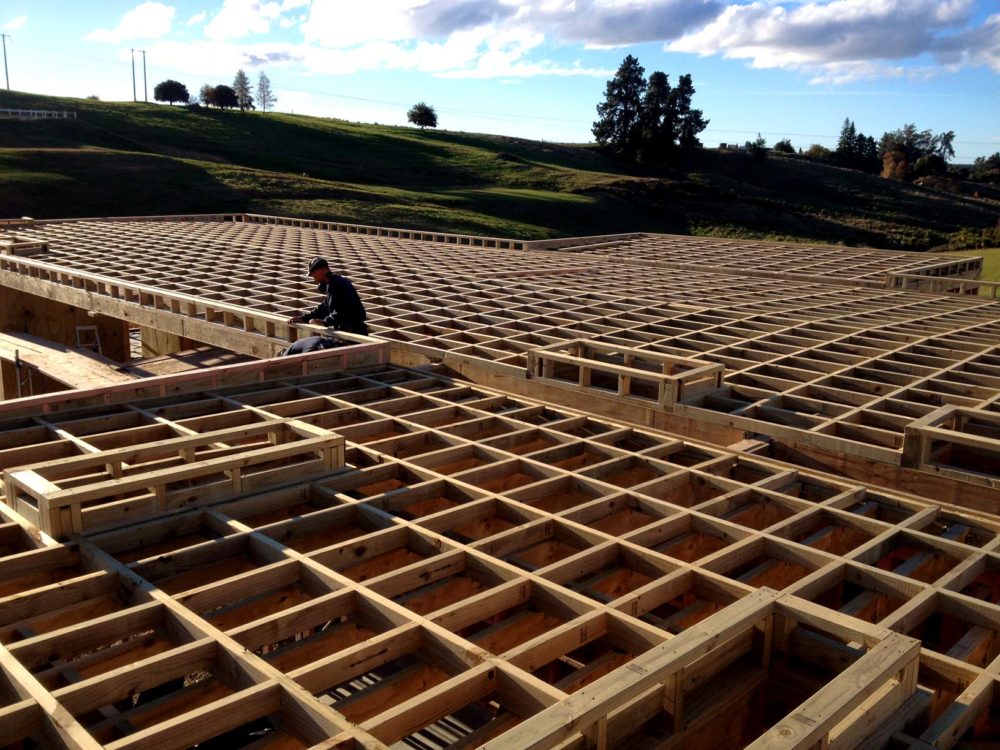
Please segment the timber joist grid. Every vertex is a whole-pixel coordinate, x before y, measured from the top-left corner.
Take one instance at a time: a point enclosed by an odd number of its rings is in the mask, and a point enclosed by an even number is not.
[[[150,448],[176,436],[207,435],[249,421],[296,422],[344,439],[343,467],[305,482],[288,463],[288,483],[256,492],[238,488],[196,507],[56,541],[33,527],[5,501],[0,537],[0,739],[11,748],[382,748],[842,748],[978,748],[1000,740],[1000,519],[962,510],[497,392],[424,369],[381,367],[362,374],[268,370],[278,363],[228,366],[208,373],[109,387],[102,395],[66,393],[0,405],[0,465],[27,467],[73,453],[91,458]]]
[[[19,235],[48,243],[47,253],[30,259],[0,257],[0,282],[40,294],[87,293],[83,304],[101,305],[108,284],[87,285],[86,274],[129,283],[148,291],[137,300],[148,326],[172,312],[190,313],[184,334],[201,341],[217,328],[247,332],[244,352],[270,352],[297,333],[282,322],[317,299],[302,271],[314,255],[323,255],[352,279],[367,304],[371,333],[390,342],[392,360],[401,363],[442,362],[475,381],[584,407],[607,397],[648,410],[645,423],[689,434],[757,433],[799,451],[852,457],[856,477],[867,460],[994,487],[1000,480],[1000,304],[987,297],[868,288],[876,277],[927,273],[927,279],[978,277],[980,258],[949,262],[909,253],[649,235],[512,244],[497,240],[245,215],[133,221],[56,221],[16,227]],[[664,394],[681,391],[670,358],[693,360],[688,369],[723,365],[721,388],[691,388],[676,402]],[[588,340],[604,354],[574,361],[572,351]],[[538,382],[556,386],[541,392],[524,377],[542,375]],[[963,421],[946,419],[953,407],[965,409]],[[652,257],[685,258],[684,267]]]

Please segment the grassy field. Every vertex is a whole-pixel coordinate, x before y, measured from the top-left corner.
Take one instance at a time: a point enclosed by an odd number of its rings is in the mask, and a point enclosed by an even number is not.
[[[565,145],[486,135],[359,124],[333,119],[57,98],[0,91],[0,107],[76,110],[77,119],[5,123],[0,132],[0,217],[29,215],[37,218],[191,212],[246,211],[374,224],[530,238],[635,231],[826,242],[919,250],[944,243],[951,232],[995,225],[1000,211],[1000,191],[958,183],[928,188],[899,183],[797,157],[777,157],[758,163],[741,154],[702,149],[667,170],[651,171],[613,159],[592,146]]]

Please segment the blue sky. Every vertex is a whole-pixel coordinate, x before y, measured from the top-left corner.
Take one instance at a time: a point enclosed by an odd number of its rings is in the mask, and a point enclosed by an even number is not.
[[[851,117],[860,131],[876,137],[911,122],[921,129],[956,131],[956,163],[1000,151],[1000,2],[996,0],[760,0],[753,2],[706,0],[259,0],[107,1],[3,0],[0,4],[0,30],[5,33],[11,89],[116,100],[132,100],[131,49],[145,50],[149,99],[156,82],[173,77],[195,93],[205,83],[231,83],[236,70],[244,68],[253,82],[265,70],[278,97],[277,110],[404,126],[407,108],[420,99],[436,107],[441,128],[568,142],[587,142],[604,86],[626,54],[636,55],[648,74],[660,69],[674,80],[690,72],[697,91],[693,101],[711,121],[701,140],[707,145],[744,141],[762,133],[770,144],[787,136],[795,147],[834,146],[844,117]],[[143,99],[141,53],[136,52],[138,98]]]

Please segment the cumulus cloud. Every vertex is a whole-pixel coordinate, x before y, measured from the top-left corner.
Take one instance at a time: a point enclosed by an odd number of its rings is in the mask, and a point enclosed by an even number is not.
[[[331,47],[346,47],[373,41],[399,41],[421,38],[442,39],[452,34],[486,26],[504,28],[518,27],[545,34],[556,41],[586,44],[592,46],[614,46],[674,39],[714,18],[724,7],[718,0],[480,0],[371,0],[362,4],[345,3],[340,0],[314,0],[303,28],[307,39]]]
[[[207,17],[207,11],[202,11],[190,17],[186,23],[187,26],[193,26],[198,25],[204,22]]]
[[[28,15],[20,15],[6,23],[2,27],[4,31],[12,31],[24,27],[28,19]]]
[[[799,5],[758,2],[729,6],[704,27],[667,45],[669,51],[694,53],[702,56],[718,54],[729,58],[749,60],[753,67],[795,69],[813,74],[813,81],[842,83],[853,80],[909,74],[907,62],[930,53],[954,62],[997,64],[998,26],[994,21],[978,29],[968,30],[975,8],[973,0],[834,0],[830,2],[809,2]]]
[[[944,64],[956,67],[964,65],[982,65],[990,67],[994,72],[1000,73],[1000,13],[989,17],[982,26],[962,32],[946,39],[938,40],[934,48],[935,53]]]
[[[171,30],[175,9],[171,7],[158,2],[145,2],[127,12],[117,26],[113,29],[105,29],[97,30],[87,34],[84,38],[91,41],[114,43],[130,40],[143,39],[155,39],[163,37]]]
[[[238,39],[254,34],[266,34],[270,29],[271,23],[280,17],[283,5],[279,2],[257,2],[257,0],[225,0],[222,7],[205,27],[205,34],[209,39],[222,40]]]
[[[717,0],[461,0],[372,0],[362,3],[347,3],[336,0],[314,0],[301,27],[307,44],[318,48],[309,54],[317,72],[376,68],[410,69],[456,77],[489,77],[522,78],[537,75],[572,75],[607,76],[608,70],[554,64],[546,60],[527,60],[546,41],[605,47],[676,38],[711,19],[723,9]]]
[[[614,72],[578,62],[554,62],[545,55],[554,45],[614,48],[659,41],[670,51],[743,59],[753,67],[790,69],[805,73],[813,83],[840,84],[859,79],[934,75],[946,68],[985,64],[1000,72],[1000,14],[976,25],[976,0],[362,0],[220,0],[219,10],[190,17],[188,25],[205,24],[205,41],[176,54],[196,60],[201,69],[213,69],[207,63],[213,56],[246,67],[295,62],[305,71],[317,74],[345,74],[363,70],[408,70],[455,78],[491,78],[513,82],[535,76],[589,76],[607,79]],[[173,9],[148,1],[127,14],[117,29],[93,34],[116,40],[153,36],[156,8],[168,29]],[[237,41],[295,27],[302,32],[297,43],[236,45]]]
[[[716,17],[723,9],[723,4],[714,0],[649,0],[645,1],[578,0],[569,4],[569,8],[557,8],[545,3],[525,14],[528,19],[542,28],[552,28],[555,36],[562,41],[582,43],[594,47],[614,47],[653,41],[667,41],[681,37],[685,32],[699,27]]]
[[[401,41],[416,38],[410,18],[415,9],[423,4],[423,0],[370,0],[366,2],[350,3],[339,0],[314,0],[302,29],[306,41],[330,48],[344,48],[360,46],[379,41]]]

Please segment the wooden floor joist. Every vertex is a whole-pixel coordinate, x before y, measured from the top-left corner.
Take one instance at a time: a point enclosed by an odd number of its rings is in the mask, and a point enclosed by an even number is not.
[[[0,640],[11,698],[0,710],[0,733],[53,747],[172,748],[223,735],[228,747],[390,747],[407,740],[429,747],[669,747],[854,748],[881,736],[883,748],[957,747],[994,738],[992,716],[1000,649],[1000,519],[781,464],[492,391],[428,370],[387,367],[362,373],[267,371],[275,363],[259,363],[257,377],[245,378],[248,365],[232,365],[211,376],[176,375],[108,389],[103,407],[86,394],[62,393],[41,421],[25,420],[23,403],[0,404],[0,457],[63,446],[58,482],[76,476],[82,492],[100,476],[79,475],[74,466],[132,464],[148,450],[167,456],[163,430],[220,445],[244,423],[271,429],[294,422],[347,436],[343,468],[308,480],[286,466],[284,485],[207,497],[199,508],[181,508],[58,541],[31,534],[25,518],[10,510],[0,530],[0,567],[6,574],[0,605]],[[225,386],[227,368],[244,383]]]
[[[968,466],[961,451],[929,472],[914,458],[921,450],[908,426],[946,405],[991,411],[1000,400],[1000,302],[971,294],[919,293],[893,289],[892,274],[975,281],[982,259],[949,260],[913,253],[640,234],[530,243],[247,215],[138,220],[37,222],[17,233],[49,243],[44,258],[0,258],[0,284],[94,308],[98,312],[260,356],[272,354],[300,333],[283,322],[315,298],[301,271],[317,253],[350,276],[366,301],[372,334],[389,342],[393,361],[410,364],[439,361],[477,382],[586,409],[593,403],[632,411],[636,421],[730,445],[744,432],[768,436],[784,454],[825,462],[831,452],[845,458],[839,470],[863,478],[869,461],[887,466],[886,484],[904,484],[929,473],[947,492],[946,477],[988,482],[995,475],[976,467],[1000,462],[1000,452],[991,450]],[[693,368],[724,368],[719,387],[682,390],[672,374],[656,373],[666,358],[689,360]],[[526,382],[537,360],[545,360],[556,379]],[[573,346],[601,354],[574,358],[566,352]],[[619,370],[627,359],[652,374]],[[135,257],[145,259],[137,275]]]
[[[344,336],[352,345],[309,355],[247,362],[0,404],[0,747],[185,748],[210,742],[226,748],[796,748],[915,750],[987,747],[1000,741],[1000,489],[1000,305],[983,296],[894,290],[892,278],[974,279],[980,266],[899,253],[637,234],[534,243],[245,215],[18,223],[18,238],[47,244],[44,254],[0,257],[0,283],[182,335],[215,336],[259,357],[302,332],[281,322],[317,297],[301,277],[310,257],[322,254],[351,277],[367,303],[373,338]],[[754,273],[741,275],[738,255],[753,259]]]

